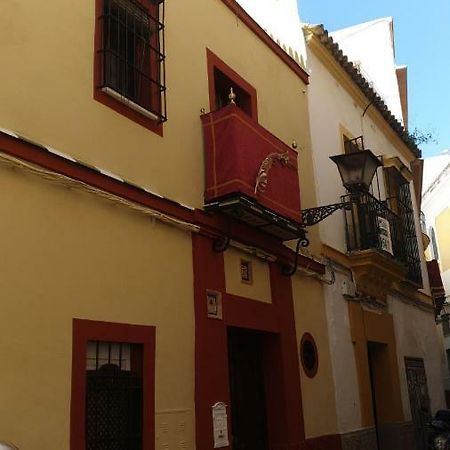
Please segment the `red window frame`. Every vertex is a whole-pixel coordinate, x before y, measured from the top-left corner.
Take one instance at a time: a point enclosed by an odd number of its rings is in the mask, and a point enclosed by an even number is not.
[[[86,450],[86,354],[88,341],[104,341],[137,344],[142,344],[143,350],[143,450],[154,450],[155,440],[155,427],[154,422],[155,412],[154,408],[155,398],[155,353],[156,331],[155,327],[149,326],[104,322],[81,319],[73,319],[72,364],[71,418],[70,431],[70,450]]]
[[[218,70],[227,77],[237,86],[249,96],[249,102],[246,106],[245,111],[253,120],[258,121],[257,100],[257,92],[255,88],[209,49],[206,49],[207,59],[208,81],[210,107],[210,111],[215,111],[217,103],[215,85],[216,87],[216,74]]]
[[[94,77],[93,96],[95,100],[109,107],[118,113],[163,137],[163,124],[156,120],[146,116],[139,112],[105,92],[101,88],[103,72],[103,63],[101,50],[103,46],[102,37],[102,19],[104,3],[105,0],[95,0],[95,20],[94,43]],[[154,11],[159,5],[151,0],[138,0],[136,1],[149,11]],[[152,91],[152,103],[157,103],[161,108],[161,98]],[[155,64],[151,64],[149,73],[154,76]]]

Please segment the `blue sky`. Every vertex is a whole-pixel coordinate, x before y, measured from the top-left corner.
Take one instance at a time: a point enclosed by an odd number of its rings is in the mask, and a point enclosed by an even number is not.
[[[298,0],[300,16],[304,22],[321,23],[330,31],[382,17],[390,16],[394,17],[394,26],[396,61],[398,65],[408,65],[409,130],[416,128],[424,133],[431,133],[436,141],[421,145],[423,157],[432,156],[450,147],[450,41],[448,34],[450,27],[450,0],[377,0],[373,1],[355,0]]]

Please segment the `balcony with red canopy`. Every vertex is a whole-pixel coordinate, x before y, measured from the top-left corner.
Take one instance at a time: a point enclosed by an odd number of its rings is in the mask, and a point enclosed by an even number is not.
[[[300,196],[297,159],[297,152],[288,146],[260,125],[234,104],[225,107],[202,116],[205,156],[205,209],[209,211],[221,212],[284,241],[304,237],[300,206]]]

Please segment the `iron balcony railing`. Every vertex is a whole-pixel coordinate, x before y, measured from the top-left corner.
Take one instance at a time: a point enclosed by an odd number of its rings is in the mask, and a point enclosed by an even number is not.
[[[347,248],[349,252],[372,249],[377,249],[407,267],[406,278],[418,285],[422,284],[420,262],[417,245],[411,245],[409,239],[411,224],[406,222],[411,218],[401,217],[387,207],[386,202],[377,199],[369,193],[344,194],[341,199],[346,205],[344,212],[346,231]]]

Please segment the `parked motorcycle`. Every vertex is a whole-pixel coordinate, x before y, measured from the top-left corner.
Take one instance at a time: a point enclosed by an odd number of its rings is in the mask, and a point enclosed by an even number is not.
[[[429,450],[450,450],[450,410],[438,410],[428,426],[428,446]]]

